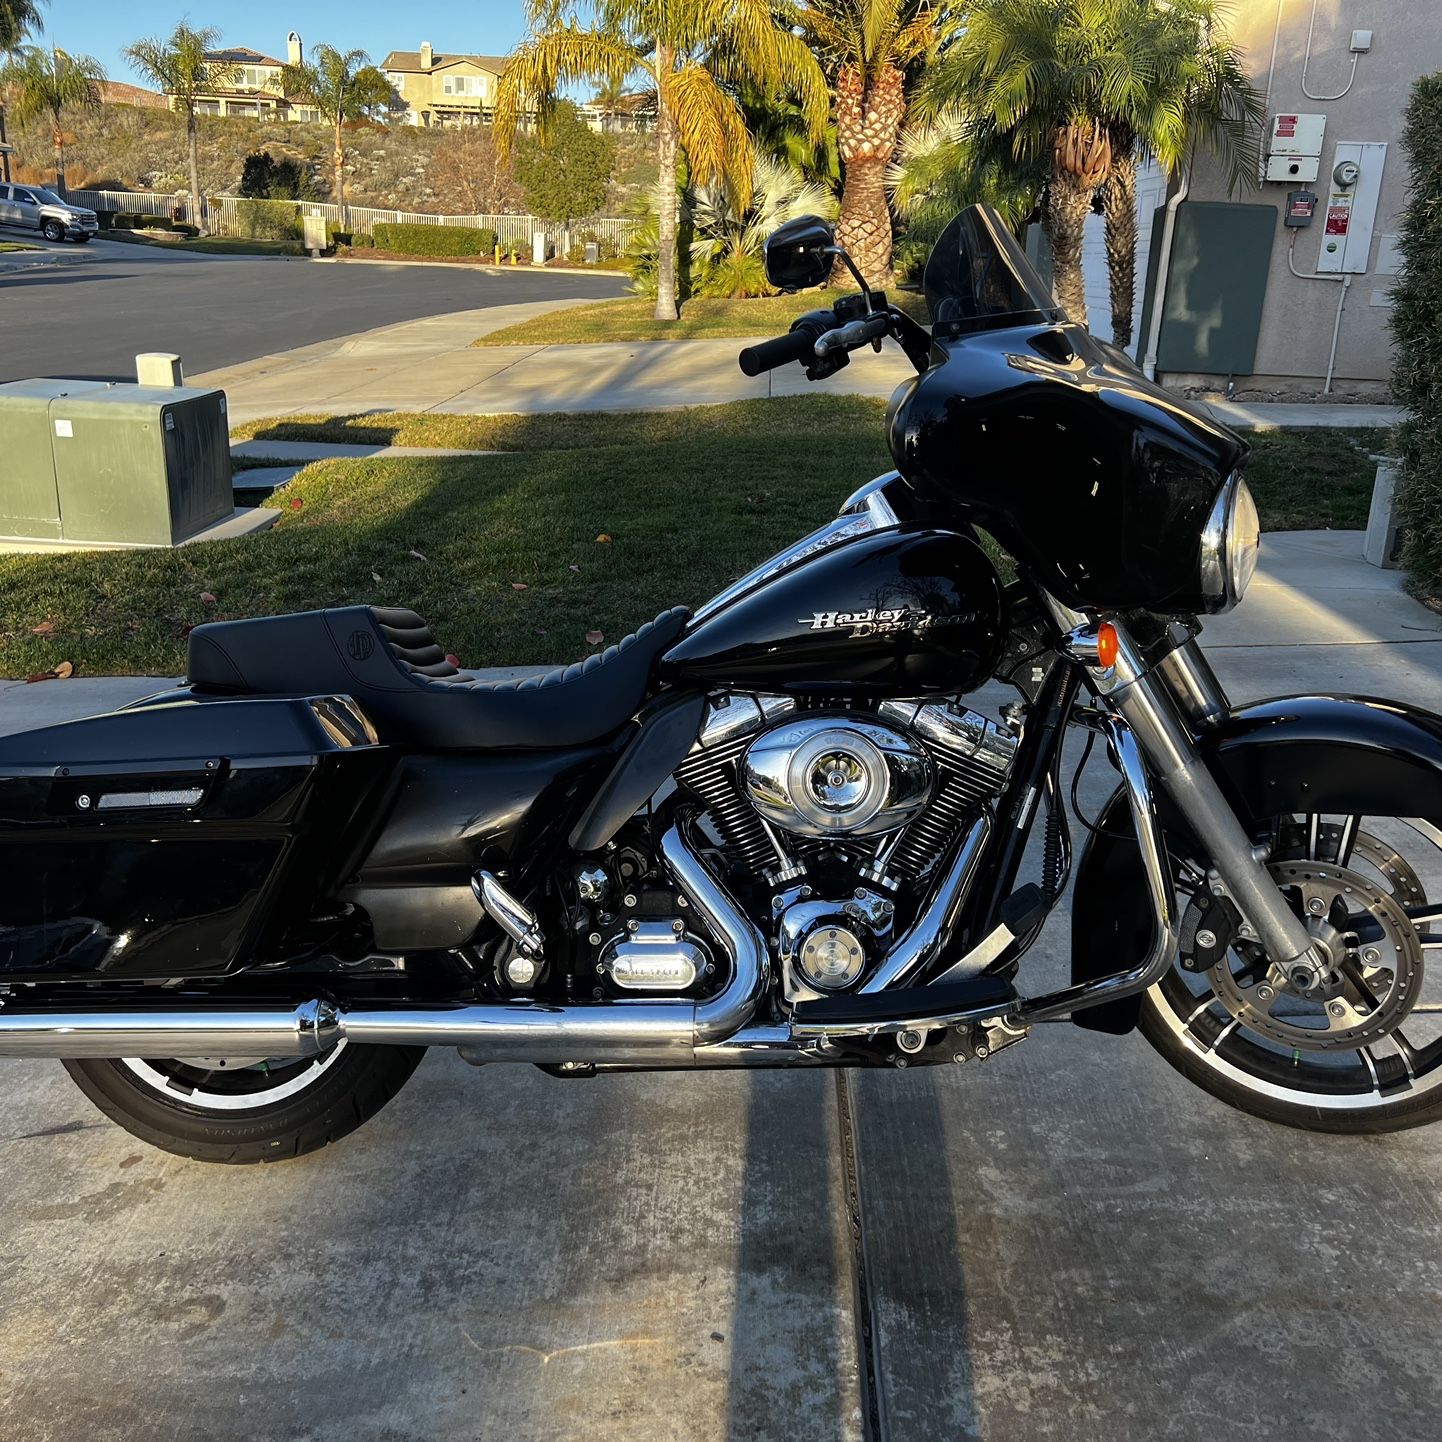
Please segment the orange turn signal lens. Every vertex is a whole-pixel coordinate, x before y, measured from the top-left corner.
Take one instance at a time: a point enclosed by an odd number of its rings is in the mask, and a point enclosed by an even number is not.
[[[1106,622],[1098,628],[1096,641],[1098,662],[1103,669],[1110,669],[1115,665],[1119,652],[1119,640],[1117,630],[1112,623]]]

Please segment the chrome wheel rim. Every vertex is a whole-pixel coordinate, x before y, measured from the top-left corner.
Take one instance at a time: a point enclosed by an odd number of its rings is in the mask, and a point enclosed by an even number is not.
[[[196,1057],[165,1059],[122,1058],[119,1063],[139,1084],[169,1102],[207,1111],[229,1113],[268,1107],[290,1099],[318,1083],[345,1050],[344,1040],[317,1057],[241,1058]]]
[[[1283,886],[1306,883],[1332,929],[1355,929],[1354,970],[1335,995],[1315,997],[1310,1018],[1300,999],[1279,998],[1265,1011],[1276,1016],[1277,1025],[1264,1026],[1254,990],[1264,978],[1279,993],[1280,974],[1251,946],[1234,944],[1212,971],[1187,972],[1180,962],[1147,994],[1153,1013],[1182,1049],[1212,1072],[1263,1098],[1326,1111],[1376,1111],[1442,1088],[1442,967],[1431,977],[1423,966],[1427,953],[1442,949],[1442,904],[1427,898],[1442,895],[1442,831],[1423,818],[1281,817],[1275,831],[1273,872]],[[1183,908],[1202,879],[1197,862],[1173,858]],[[1328,1004],[1341,1008],[1335,1017],[1327,1014]],[[1289,1028],[1310,1027],[1306,1037]]]

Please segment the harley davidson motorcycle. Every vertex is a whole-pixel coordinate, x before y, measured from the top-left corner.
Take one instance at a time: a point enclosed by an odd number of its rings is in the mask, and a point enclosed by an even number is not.
[[[529,1062],[567,1079],[644,1068],[974,1066],[1048,1022],[1143,1036],[1180,1072],[1220,1099],[1277,1122],[1326,1132],[1387,1131],[1442,1116],[1442,1030],[1428,1038],[1423,955],[1442,941],[1442,719],[1391,701],[1318,694],[1233,706],[1198,646],[1199,618],[1236,605],[1258,562],[1259,520],[1242,473],[1248,447],[1199,408],[1147,382],[1127,357],[1067,320],[995,212],[972,207],[945,230],[924,272],[930,331],[865,287],[740,356],[747,375],[797,361],[817,380],[890,337],[917,371],[892,397],[887,422],[896,469],[866,484],[825,524],[692,613],[674,608],[586,662],[521,681],[482,681],[457,669],[416,613],[362,606],[203,625],[189,636],[188,684],[110,714],[0,739],[0,1055],[57,1057],[105,1114],[154,1145],[202,1159],[247,1163],[301,1154],[351,1131],[393,1097],[430,1046],[454,1047],[470,1063]],[[1086,838],[1074,871],[1070,984],[1028,990],[1022,965],[1072,873],[1067,791]],[[768,273],[783,290],[817,285],[847,259],[822,221],[789,222],[768,242]],[[1097,816],[1086,817],[1062,761],[1068,736],[1101,742],[1118,784]],[[1017,693],[989,716],[971,704],[992,679]],[[980,532],[1015,558],[1015,578],[1003,584]]]

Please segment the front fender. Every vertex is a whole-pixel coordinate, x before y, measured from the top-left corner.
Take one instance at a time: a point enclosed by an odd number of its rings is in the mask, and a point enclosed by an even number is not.
[[[1313,695],[1273,699],[1234,710],[1200,740],[1200,753],[1247,827],[1283,812],[1442,818],[1442,716],[1396,702],[1373,698]],[[1120,789],[1108,802],[1077,866],[1073,908],[1072,979],[1080,983],[1119,971],[1138,962],[1150,934],[1149,905],[1126,798]],[[1073,1020],[1083,1028],[1120,1034],[1136,1025],[1139,996],[1076,1012]],[[1165,829],[1185,828],[1184,822],[1159,795],[1157,808]]]

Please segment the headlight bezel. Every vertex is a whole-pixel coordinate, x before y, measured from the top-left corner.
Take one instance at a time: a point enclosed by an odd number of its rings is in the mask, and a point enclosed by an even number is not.
[[[1199,588],[1206,601],[1208,614],[1219,614],[1231,610],[1242,598],[1256,570],[1260,545],[1259,518],[1253,496],[1242,473],[1234,472],[1219,491],[1202,533],[1199,569]]]

